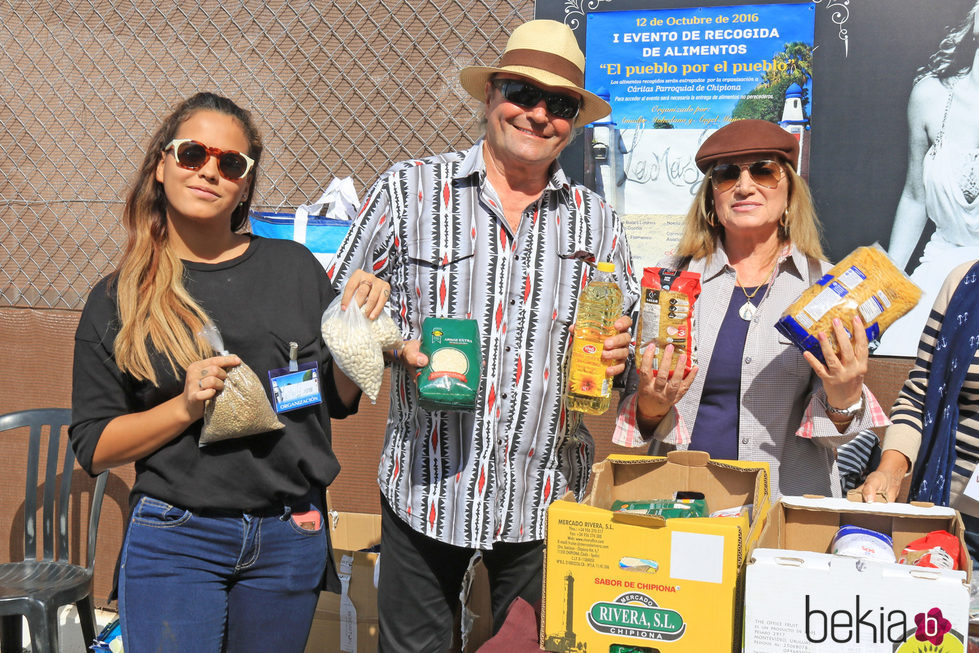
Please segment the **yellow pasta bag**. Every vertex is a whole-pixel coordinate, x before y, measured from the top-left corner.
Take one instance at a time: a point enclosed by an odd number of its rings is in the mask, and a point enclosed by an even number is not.
[[[914,307],[921,297],[921,291],[891,260],[878,244],[856,248],[790,305],[776,324],[776,329],[791,340],[801,350],[811,352],[822,362],[823,356],[817,337],[818,332],[825,332],[834,350],[840,351],[832,329],[832,319],[839,318],[849,334],[854,316],[858,313],[866,328],[866,335],[873,351],[880,337],[891,324]]]

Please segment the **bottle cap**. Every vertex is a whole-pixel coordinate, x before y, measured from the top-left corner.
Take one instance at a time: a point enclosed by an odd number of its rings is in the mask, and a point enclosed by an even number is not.
[[[598,262],[596,266],[599,271],[606,272],[615,272],[615,264],[611,262]]]

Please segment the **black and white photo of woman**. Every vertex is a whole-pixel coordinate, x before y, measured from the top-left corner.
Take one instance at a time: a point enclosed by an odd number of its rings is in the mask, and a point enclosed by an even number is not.
[[[894,217],[888,253],[899,267],[910,270],[912,279],[925,293],[917,307],[885,334],[877,353],[885,355],[913,356],[936,292],[951,269],[965,261],[979,258],[979,70],[976,66],[979,4],[977,0],[962,21],[952,26],[928,61],[918,69],[908,102],[908,163],[904,186]],[[934,230],[917,262],[910,260],[929,221],[933,222]]]

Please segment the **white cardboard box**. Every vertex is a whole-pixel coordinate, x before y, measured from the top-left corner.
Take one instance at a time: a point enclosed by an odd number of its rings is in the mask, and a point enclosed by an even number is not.
[[[833,534],[842,525],[853,524],[892,535],[898,555],[907,543],[933,530],[947,530],[961,539],[962,523],[955,509],[904,504],[860,504],[844,499],[784,497],[773,507],[756,548],[752,551],[746,571],[744,649],[748,653],[873,652],[964,651],[968,628],[969,589],[967,571],[939,570],[832,555],[828,553]],[[963,550],[959,566],[970,570],[969,554]],[[919,640],[919,634],[938,639]]]

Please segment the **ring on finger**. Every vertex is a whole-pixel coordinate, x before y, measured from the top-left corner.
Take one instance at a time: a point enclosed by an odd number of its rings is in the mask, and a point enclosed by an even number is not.
[[[203,389],[202,384],[202,380],[198,380],[198,385],[199,389]]]

